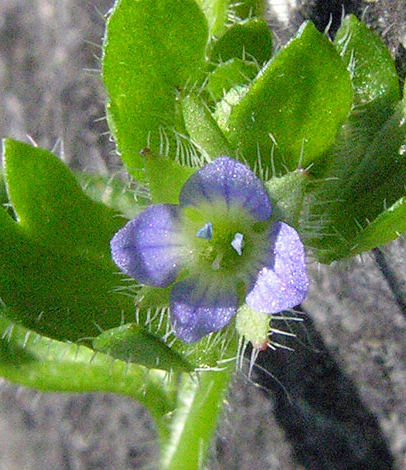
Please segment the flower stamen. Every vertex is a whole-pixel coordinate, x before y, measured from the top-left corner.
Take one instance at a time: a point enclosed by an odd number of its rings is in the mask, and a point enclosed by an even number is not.
[[[243,234],[242,234],[238,232],[237,233],[236,232],[232,241],[231,240],[231,245],[233,248],[237,253],[240,257],[242,255],[242,251],[244,246]]]
[[[211,222],[207,222],[202,228],[197,231],[196,236],[196,237],[209,240],[212,240],[213,230]]]

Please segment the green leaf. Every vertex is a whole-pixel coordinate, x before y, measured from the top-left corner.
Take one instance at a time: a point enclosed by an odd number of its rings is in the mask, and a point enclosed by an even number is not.
[[[0,297],[7,307],[7,315],[27,327],[57,339],[74,341],[99,334],[99,328],[106,329],[119,325],[126,316],[133,316],[134,307],[132,298],[118,293],[121,282],[111,258],[109,244],[110,238],[125,222],[113,210],[91,200],[84,195],[73,176],[57,157],[44,150],[7,139],[4,144],[4,162],[7,190],[19,222],[14,220],[0,207]]]
[[[135,362],[149,368],[161,369],[166,371],[191,372],[195,368],[190,364],[180,355],[167,346],[164,342],[159,339],[139,326],[134,324],[128,324],[104,332],[92,341],[93,349],[104,352],[111,356],[122,360],[126,362]]]
[[[166,423],[163,417],[169,412],[173,410],[173,403],[170,395],[163,386],[163,375],[153,371],[149,371],[139,366],[112,359],[104,354],[95,352],[84,346],[59,342],[41,336],[11,323],[5,317],[0,317],[0,330],[2,338],[0,344],[0,375],[10,381],[43,391],[78,392],[92,392],[96,391],[120,393],[131,397],[144,404],[155,418],[162,434],[166,434]]]
[[[345,19],[336,36],[335,44],[352,76],[354,91],[354,107],[348,119],[344,124],[333,147],[323,157],[324,165],[317,166],[325,180],[315,198],[313,216],[322,222],[323,229],[328,235],[316,234],[317,238],[314,242],[319,250],[319,259],[325,262],[349,256],[354,247],[370,246],[368,242],[358,242],[357,238],[361,229],[361,239],[364,228],[369,234],[369,224],[383,211],[404,195],[405,160],[403,156],[406,135],[405,124],[404,104],[398,104],[399,94],[399,83],[394,62],[382,40],[351,15]],[[369,239],[370,235],[364,235]]]
[[[29,234],[30,239],[54,247],[59,251],[80,252],[92,253],[95,257],[110,258],[109,242],[113,235],[124,224],[124,219],[120,217],[118,213],[102,204],[94,202],[84,195],[75,178],[67,168],[56,156],[45,150],[23,143],[9,139],[4,139],[4,169],[8,195],[18,220],[20,229]]]
[[[375,135],[362,160],[347,182],[340,194],[345,201],[353,206],[354,214],[363,225],[365,219],[371,220],[384,210],[385,204],[389,206],[396,202],[405,193],[406,163],[406,101],[402,101],[397,107],[395,112],[388,119],[380,131]]]
[[[223,128],[231,143],[237,147],[251,164],[257,161],[259,152],[264,166],[270,166],[273,150],[275,165],[279,170],[284,165],[294,171],[299,165],[305,167],[316,160],[331,146],[340,127],[350,111],[352,102],[352,87],[349,74],[334,47],[323,34],[319,33],[312,23],[305,23],[295,38],[271,60],[252,83],[250,89],[233,108],[230,116]]]
[[[176,132],[184,132],[183,124],[176,105],[178,91],[203,79],[204,55],[207,39],[207,22],[202,12],[193,0],[119,0],[114,7],[107,23],[103,49],[103,79],[108,95],[107,111],[111,130],[115,138],[120,154],[129,172],[135,176],[142,177],[143,160],[138,153],[147,146],[155,153],[161,153],[160,149],[167,138],[170,145],[170,153],[175,153],[176,143]]]
[[[213,116],[221,130],[226,134],[229,119],[233,109],[242,99],[249,89],[248,85],[237,85],[229,90],[220,101],[216,104],[215,109]]]
[[[355,243],[349,254],[352,256],[369,250],[378,246],[383,245],[395,239],[403,234],[406,230],[406,197],[401,197],[397,202],[387,209],[379,214],[368,226],[359,233],[355,240]]]
[[[338,135],[335,145],[323,156],[323,160],[315,170],[322,171],[323,175],[346,181],[353,172],[363,157],[374,136],[384,124],[389,115],[393,113],[396,104],[400,97],[399,82],[394,61],[382,40],[354,16],[350,15],[343,22],[336,35],[335,45],[351,75],[354,91],[354,105],[351,113]]]
[[[229,143],[212,116],[207,106],[199,96],[193,93],[190,93],[182,99],[182,106],[184,119],[186,128],[193,142],[211,159],[217,158],[219,156],[224,155],[233,156],[235,152],[231,147]]]
[[[224,95],[233,88],[239,85],[246,85],[258,74],[259,70],[258,65],[252,62],[246,61],[240,59],[234,58],[218,65],[209,75],[206,88],[214,102],[221,100]]]
[[[196,2],[200,7],[206,17],[208,23],[210,36],[219,35],[223,33],[226,27],[227,20],[229,9],[229,0],[196,0]]]
[[[235,58],[253,60],[261,65],[272,57],[273,49],[271,32],[266,22],[263,18],[250,18],[233,25],[214,44],[211,54],[211,62],[225,62],[230,59]]]
[[[354,106],[363,106],[370,104],[381,107],[398,101],[400,97],[399,81],[394,60],[382,40],[364,24],[353,15],[349,15],[345,18],[336,34],[334,43],[343,60],[351,74],[354,91]]]
[[[345,179],[335,179],[326,182],[318,196],[316,204],[320,204],[318,216],[324,219],[324,229],[329,235],[323,236],[313,242],[320,250],[318,255],[321,262],[328,262],[348,256],[355,245],[358,234],[383,212],[405,194],[404,182],[406,178],[406,126],[405,103],[401,102],[382,128],[377,134],[365,152],[361,161],[351,174]]]
[[[0,208],[0,298],[8,306],[7,316],[27,327],[46,335],[57,339],[74,341],[99,334],[99,328],[106,329],[119,325],[123,318],[132,318],[134,309],[132,298],[119,293],[120,280],[112,263],[98,261],[37,243]]]

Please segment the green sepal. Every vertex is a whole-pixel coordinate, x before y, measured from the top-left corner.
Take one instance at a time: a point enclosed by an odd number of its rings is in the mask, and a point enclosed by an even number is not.
[[[164,342],[136,324],[131,323],[104,332],[92,341],[92,345],[95,350],[106,353],[110,356],[124,361],[137,363],[149,368],[159,369],[168,371],[183,372],[191,372],[194,368],[191,364],[165,344]]]
[[[299,222],[302,211],[307,187],[311,178],[307,171],[299,169],[293,172],[288,173],[282,177],[272,178],[264,184],[267,189],[274,207],[274,217],[280,219],[295,228],[299,228]]]
[[[181,165],[175,161],[163,156],[153,154],[149,149],[145,149],[142,153],[145,160],[146,175],[149,186],[152,202],[156,204],[160,203],[175,204],[179,204],[179,195],[183,185],[198,168],[194,168]]]
[[[186,128],[192,140],[209,159],[214,159],[222,155],[234,156],[234,152],[226,138],[211,114],[207,106],[199,96],[193,93],[190,93],[182,99],[182,106],[184,119]]]
[[[160,153],[163,144],[168,143],[170,154],[175,154],[178,133],[185,134],[181,117],[177,109],[177,99],[178,91],[203,80],[205,67],[204,56],[208,36],[206,19],[194,0],[120,0],[114,5],[107,23],[103,47],[103,80],[108,94],[107,113],[110,129],[115,139],[122,159],[130,173],[135,177],[144,178],[143,168],[144,162],[139,153],[142,148],[149,147],[155,153]]]
[[[234,58],[218,65],[209,75],[207,82],[206,89],[214,102],[220,101],[229,90],[239,85],[247,85],[258,73],[259,69],[258,65],[252,62],[242,60],[237,58]]]
[[[233,58],[256,61],[260,66],[270,59],[273,53],[272,34],[266,22],[263,18],[250,18],[232,25],[214,44],[211,52],[210,61],[216,63],[221,63]]]
[[[230,141],[250,164],[254,165],[260,153],[263,166],[270,166],[273,151],[275,167],[279,170],[285,166],[294,171],[300,164],[304,168],[316,161],[332,144],[340,127],[350,111],[352,103],[352,87],[349,74],[339,55],[328,39],[316,29],[312,23],[307,22],[300,29],[297,35],[269,62],[252,83],[248,91],[232,109],[228,120],[221,127],[227,130],[226,135]]]

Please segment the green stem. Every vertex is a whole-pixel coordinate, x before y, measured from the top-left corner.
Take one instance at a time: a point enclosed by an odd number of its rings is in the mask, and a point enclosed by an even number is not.
[[[171,431],[168,439],[161,438],[161,448],[162,452],[161,461],[161,470],[197,470],[202,468],[222,407],[234,367],[234,362],[231,362],[226,369],[218,371],[203,371],[192,376],[184,374],[179,393],[177,408],[169,426]]]

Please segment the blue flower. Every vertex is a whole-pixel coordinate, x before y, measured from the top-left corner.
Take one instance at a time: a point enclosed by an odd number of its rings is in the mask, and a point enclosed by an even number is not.
[[[228,157],[223,156],[206,165],[191,176],[183,186],[179,199],[179,205],[169,204],[152,205],[126,224],[114,237],[111,242],[112,255],[116,264],[124,273],[149,286],[164,287],[173,284],[170,297],[171,322],[176,336],[187,343],[193,343],[209,333],[220,330],[229,323],[238,308],[244,301],[255,311],[267,314],[274,314],[298,305],[306,297],[308,286],[304,247],[296,231],[285,223],[273,220],[271,202],[262,183],[247,166]]]

